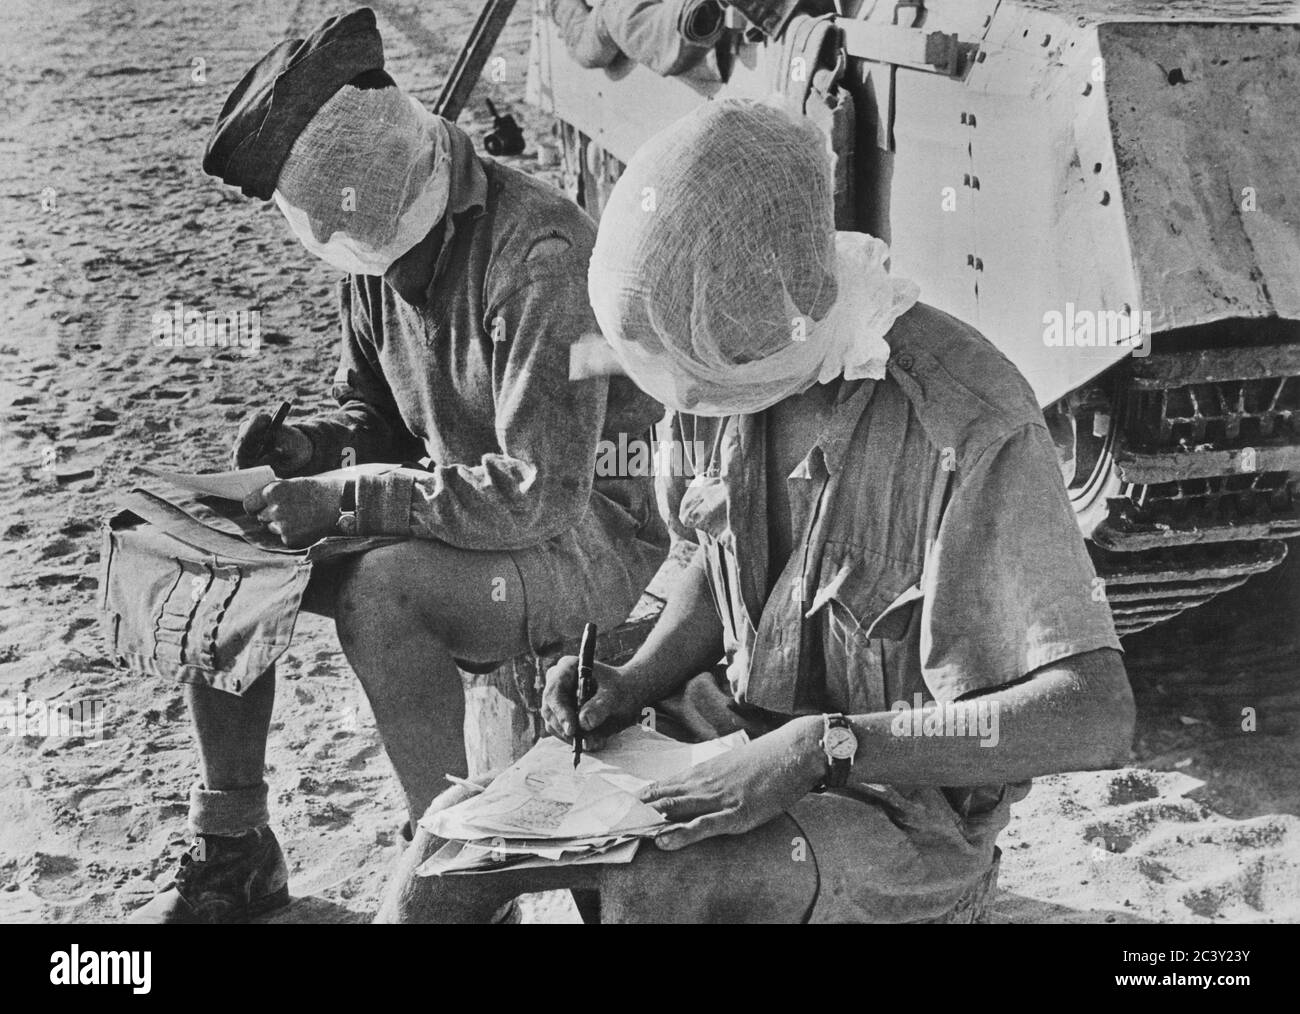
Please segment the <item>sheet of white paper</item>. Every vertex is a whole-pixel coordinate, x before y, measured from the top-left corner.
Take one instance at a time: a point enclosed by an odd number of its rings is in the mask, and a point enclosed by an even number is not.
[[[611,864],[624,864],[632,861],[640,844],[640,839],[634,839],[601,850],[566,856],[558,861],[554,861],[537,856],[525,858],[510,867],[514,869],[544,868],[560,865]],[[485,869],[474,869],[460,872],[471,873],[491,872]]]
[[[450,842],[422,864],[416,871],[419,876],[483,874],[506,869],[511,870],[597,863],[606,864],[621,864],[631,862],[640,843],[639,839],[625,840],[620,839],[614,843],[580,853],[567,853],[555,860],[538,855],[506,855],[476,848],[469,844],[456,841]]]
[[[263,488],[268,484],[276,480],[277,476],[271,467],[263,465],[253,468],[213,473],[182,473],[145,467],[143,470],[156,477],[178,486],[201,494],[242,501],[250,494]]]
[[[706,744],[684,744],[636,725],[615,735],[598,754],[585,754],[578,769],[573,769],[571,748],[558,739],[540,740],[521,760],[506,770],[485,792],[425,818],[420,825],[438,837],[476,842],[495,837],[523,839],[568,839],[652,833],[667,822],[662,815],[636,798],[636,792],[647,784],[676,773],[702,760],[749,741],[743,732]]]
[[[468,847],[494,851],[505,856],[524,855],[557,859],[565,855],[575,855],[607,848],[631,839],[627,836],[620,836],[553,840],[532,840],[499,838],[488,841],[469,842],[463,843]]]
[[[618,769],[622,772],[640,779],[646,784],[663,779],[750,741],[748,735],[742,730],[728,736],[698,744],[682,743],[637,725],[611,739],[608,745],[597,754],[583,755],[583,766],[590,759]]]
[[[591,847],[558,849],[545,849],[535,853],[510,849],[507,843],[498,839],[490,844],[449,841],[417,870],[418,875],[424,876],[466,871],[484,871],[516,868],[521,864],[541,860],[545,864],[567,865],[583,862],[602,861],[599,857],[612,855],[611,862],[629,861],[621,857],[625,854],[624,846],[636,844],[640,839],[624,837],[597,840]]]

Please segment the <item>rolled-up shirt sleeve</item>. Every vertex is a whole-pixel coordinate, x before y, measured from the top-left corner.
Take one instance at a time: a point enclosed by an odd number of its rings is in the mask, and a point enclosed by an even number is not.
[[[358,523],[364,534],[396,534],[438,539],[462,548],[506,550],[533,547],[577,525],[589,507],[597,448],[605,417],[609,381],[604,376],[573,382],[568,379],[569,348],[578,338],[596,331],[585,290],[585,263],[577,249],[522,264],[510,273],[514,287],[489,295],[483,328],[485,339],[492,342],[492,392],[498,452],[485,454],[478,463],[434,465],[427,472],[403,468],[383,475],[362,477],[358,483]]]
[[[928,554],[922,580],[924,595],[920,645],[923,676],[936,700],[952,700],[968,693],[1000,687],[1052,663],[1099,648],[1120,649],[1104,587],[1093,568],[1064,487],[1052,443],[1044,427],[1029,423],[984,451],[957,481]]]

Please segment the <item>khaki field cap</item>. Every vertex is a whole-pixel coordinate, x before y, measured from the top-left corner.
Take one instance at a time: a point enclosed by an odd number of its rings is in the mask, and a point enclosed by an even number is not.
[[[241,189],[244,195],[270,201],[279,173],[296,139],[311,119],[343,85],[363,74],[383,72],[384,60],[382,43],[372,9],[362,8],[346,15],[325,20],[307,39],[292,39],[279,43],[246,73],[225,103],[204,156],[203,171]]]

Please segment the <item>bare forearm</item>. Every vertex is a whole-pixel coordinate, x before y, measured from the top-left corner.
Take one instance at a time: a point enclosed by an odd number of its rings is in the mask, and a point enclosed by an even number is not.
[[[686,572],[684,579],[666,605],[657,623],[636,655],[621,668],[625,675],[636,682],[644,702],[649,703],[658,700],[677,689],[688,679],[714,665],[723,654],[722,627],[709,590],[704,570],[696,562]]]
[[[917,714],[913,709],[851,716],[859,746],[851,777],[856,781],[890,784],[966,786],[1012,782],[1060,771],[1098,769],[1122,763],[1131,743],[1133,723],[1132,695],[1118,653],[1102,648],[1041,670],[1026,681],[977,698],[940,705]]]

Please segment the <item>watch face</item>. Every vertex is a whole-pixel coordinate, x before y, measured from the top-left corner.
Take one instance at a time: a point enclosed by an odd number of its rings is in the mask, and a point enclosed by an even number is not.
[[[340,515],[337,524],[338,529],[341,534],[350,536],[356,534],[357,525],[355,514],[345,513]]]
[[[832,727],[826,731],[824,740],[826,753],[832,758],[838,760],[851,759],[856,751],[857,743],[856,738],[850,729],[839,727]]]

